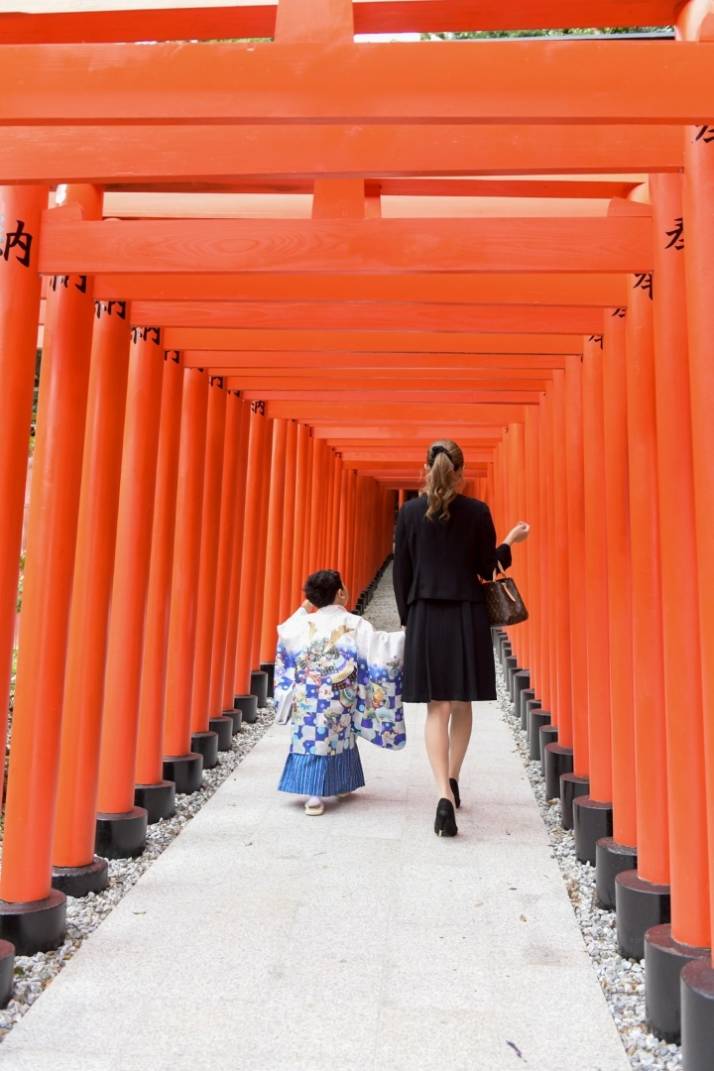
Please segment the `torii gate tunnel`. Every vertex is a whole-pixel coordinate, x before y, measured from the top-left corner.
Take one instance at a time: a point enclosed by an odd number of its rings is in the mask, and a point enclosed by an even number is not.
[[[563,824],[575,826],[577,856],[596,864],[599,900],[615,910],[622,954],[646,958],[648,1017],[661,1037],[682,1035],[686,1071],[711,1071],[714,1048],[714,971],[711,960],[714,871],[714,470],[711,454],[714,372],[714,2],[662,0],[511,0],[283,0],[273,5],[76,11],[86,4],[53,4],[54,14],[0,14],[0,693],[9,695],[37,349],[42,350],[0,881],[4,1000],[9,998],[13,954],[54,948],[64,940],[65,899],[106,885],[106,858],[141,853],[148,823],[172,813],[174,791],[191,792],[265,694],[277,623],[295,607],[305,574],[322,566],[340,569],[360,609],[391,549],[395,507],[419,485],[428,442],[448,435],[466,452],[465,492],[489,501],[499,529],[522,516],[534,533],[516,563],[531,620],[498,641],[535,755],[542,749],[549,797],[561,796]],[[675,34],[483,40],[355,40],[355,36],[584,26],[675,27]]]

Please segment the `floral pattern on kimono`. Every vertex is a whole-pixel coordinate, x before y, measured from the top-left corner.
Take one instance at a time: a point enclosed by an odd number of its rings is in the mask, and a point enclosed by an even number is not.
[[[291,692],[291,745],[280,786],[281,790],[326,795],[351,790],[364,782],[356,744],[356,733],[381,747],[402,748],[406,742],[401,692],[403,633],[378,632],[367,621],[334,604],[309,614],[302,608],[279,627],[275,669],[275,698],[278,705]]]

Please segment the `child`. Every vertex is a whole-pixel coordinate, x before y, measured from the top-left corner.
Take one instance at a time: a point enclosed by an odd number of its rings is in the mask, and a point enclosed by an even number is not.
[[[400,749],[406,742],[401,692],[404,632],[390,633],[376,630],[364,619],[346,611],[348,596],[338,571],[324,569],[309,576],[304,586],[305,603],[279,627],[275,669],[275,696],[279,721],[291,720],[292,734],[290,747],[278,790],[309,796],[304,808],[307,815],[321,815],[324,811],[324,796],[343,796],[365,784],[356,738],[356,733],[381,747]]]

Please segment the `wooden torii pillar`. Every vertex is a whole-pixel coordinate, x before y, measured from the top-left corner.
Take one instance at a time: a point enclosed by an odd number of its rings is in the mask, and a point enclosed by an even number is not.
[[[710,819],[714,809],[714,622],[713,618],[714,566],[711,551],[711,533],[714,520],[714,474],[707,460],[711,400],[714,395],[714,369],[711,359],[711,340],[714,327],[714,310],[710,298],[714,274],[712,238],[714,232],[714,127],[714,122],[684,129],[684,218],[687,229],[685,248],[687,296],[688,342],[691,406],[693,481],[697,554],[704,725],[707,813]],[[703,1071],[714,1047],[714,968],[711,956],[688,963],[681,973],[683,1054],[687,1071]],[[684,40],[714,41],[714,7],[710,0],[691,0],[680,12],[678,27]],[[709,944],[714,949],[714,822],[708,820],[710,921],[711,933]]]
[[[3,430],[0,440],[0,496],[4,506],[5,522],[0,533],[0,697],[0,737],[5,747],[8,725],[8,705],[13,649],[28,451],[27,429],[30,423],[35,372],[37,328],[40,304],[40,278],[37,270],[38,246],[42,212],[47,205],[48,193],[46,186],[0,186],[0,217],[3,221],[0,246],[0,375],[4,387],[0,395],[0,420]],[[7,1003],[11,994],[15,945],[7,940],[0,940],[0,1002]],[[63,931],[63,907],[58,905],[56,934]],[[4,786],[4,762],[1,781]]]
[[[61,945],[65,932],[65,895],[52,887],[51,861],[65,669],[77,523],[94,306],[90,281],[85,274],[54,277],[48,302],[49,316],[39,407],[30,514],[25,585],[14,713],[13,743],[9,766],[2,874],[0,878],[0,932],[13,943],[21,955]],[[70,187],[67,195],[68,211],[83,211],[95,219],[101,212],[101,191],[93,186]],[[26,822],[29,812],[34,816],[31,833]]]

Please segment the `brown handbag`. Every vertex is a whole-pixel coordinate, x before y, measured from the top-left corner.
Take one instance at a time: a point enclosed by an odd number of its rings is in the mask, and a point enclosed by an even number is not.
[[[503,572],[499,564],[494,572],[494,579],[483,583],[485,603],[489,620],[491,627],[508,627],[522,622],[528,619],[528,612],[520,593],[514,580]]]

